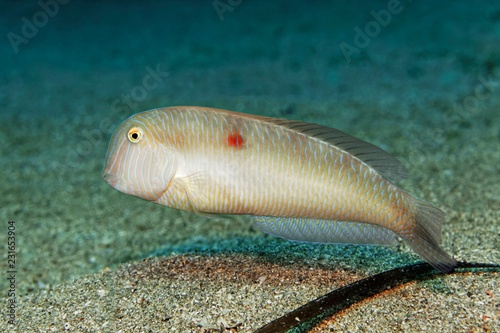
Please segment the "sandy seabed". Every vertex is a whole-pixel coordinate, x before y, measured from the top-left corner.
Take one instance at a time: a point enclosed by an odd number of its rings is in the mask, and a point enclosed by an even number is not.
[[[222,22],[211,1],[131,2],[59,2],[58,11],[27,38],[25,22],[42,23],[44,9],[37,2],[14,5],[3,0],[0,29],[5,37],[0,51],[3,67],[0,77],[1,162],[0,241],[4,249],[0,287],[4,312],[9,301],[8,222],[15,226],[15,268],[16,325],[9,325],[7,315],[0,323],[1,332],[249,332],[320,295],[375,273],[421,260],[403,244],[393,248],[362,246],[294,244],[255,231],[247,217],[206,217],[180,212],[116,192],[100,178],[106,147],[113,130],[129,115],[151,108],[176,105],[202,105],[264,115],[315,122],[334,127],[382,147],[399,158],[410,170],[410,177],[399,184],[403,189],[440,207],[447,213],[442,245],[460,261],[500,263],[500,211],[500,4],[494,1],[468,2],[402,1],[395,10],[388,2],[359,1],[350,5],[324,1],[243,2],[224,13]],[[408,284],[371,298],[321,322],[313,332],[500,332],[500,293],[498,272],[461,273]],[[394,10],[387,24],[378,23],[370,11]],[[28,40],[14,47],[9,32]]]

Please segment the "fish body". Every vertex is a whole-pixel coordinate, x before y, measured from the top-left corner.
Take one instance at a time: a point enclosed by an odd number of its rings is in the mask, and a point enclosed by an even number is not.
[[[171,107],[152,110],[137,114],[125,120],[115,132],[109,145],[103,177],[108,183],[119,191],[174,208],[202,213],[245,214],[254,216],[256,226],[266,232],[292,240],[329,243],[393,244],[399,235],[416,252],[435,267],[444,271],[450,271],[456,263],[439,245],[443,212],[397,187],[394,183],[406,175],[406,169],[393,157],[379,148],[337,130],[316,124],[258,116],[204,107]]]

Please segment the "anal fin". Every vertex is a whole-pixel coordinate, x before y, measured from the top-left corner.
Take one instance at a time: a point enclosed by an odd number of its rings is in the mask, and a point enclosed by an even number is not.
[[[324,220],[316,219],[258,216],[254,216],[254,222],[255,226],[262,231],[270,234],[290,240],[305,242],[324,243],[361,244],[391,245],[395,245],[399,237],[390,230],[376,225],[366,223]]]

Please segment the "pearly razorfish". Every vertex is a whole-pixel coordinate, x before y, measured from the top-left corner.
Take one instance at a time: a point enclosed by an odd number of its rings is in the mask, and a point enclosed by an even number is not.
[[[288,239],[307,242],[369,244],[394,244],[399,236],[418,254],[434,267],[443,271],[451,271],[457,262],[440,247],[441,227],[445,215],[442,211],[393,185],[408,173],[399,161],[381,149],[338,130],[315,124],[246,114],[212,108],[184,106],[156,109],[136,114],[125,120],[114,133],[109,145],[103,177],[111,186],[119,191],[174,208],[200,213],[245,214],[252,215],[256,226],[264,232]]]

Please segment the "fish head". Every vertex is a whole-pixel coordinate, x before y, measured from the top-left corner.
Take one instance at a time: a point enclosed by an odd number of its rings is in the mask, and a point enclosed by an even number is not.
[[[121,192],[151,201],[157,201],[167,190],[174,173],[174,153],[165,146],[162,141],[162,135],[157,126],[149,119],[138,114],[127,119],[116,129],[110,141],[107,152],[105,166],[102,175],[104,180],[111,186]]]

